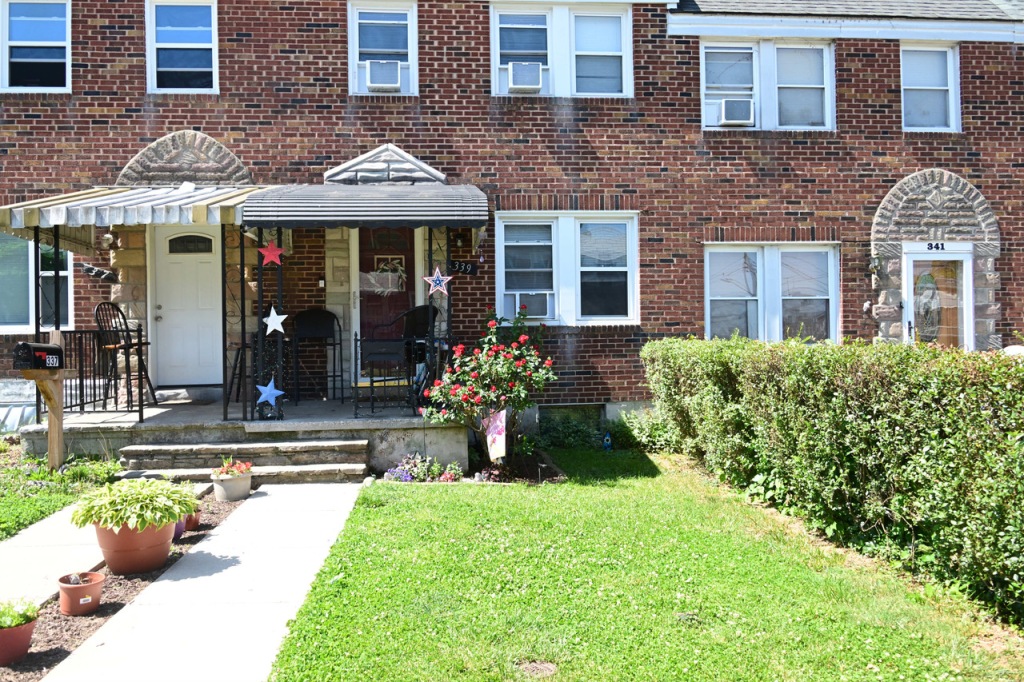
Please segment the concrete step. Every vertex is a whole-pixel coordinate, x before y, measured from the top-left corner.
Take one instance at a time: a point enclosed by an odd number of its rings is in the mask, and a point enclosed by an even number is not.
[[[255,466],[282,466],[315,464],[366,463],[368,459],[368,440],[319,440],[218,443],[147,445],[133,445],[120,448],[121,463],[127,470],[212,468],[221,466],[223,459],[230,457],[236,460],[249,461]]]
[[[368,466],[364,463],[322,463],[318,464],[271,466],[256,466],[252,467],[253,484],[302,483],[352,482],[361,482],[368,474]],[[121,478],[160,477],[175,481],[209,481],[211,473],[210,468],[176,468],[172,469],[153,469],[122,471],[117,475]]]

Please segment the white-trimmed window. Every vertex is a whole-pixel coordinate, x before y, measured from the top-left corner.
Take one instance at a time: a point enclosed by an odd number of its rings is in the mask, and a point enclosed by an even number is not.
[[[775,341],[787,338],[803,338],[838,341],[838,272],[835,247],[818,245],[716,245],[707,247],[705,253],[705,304],[706,334],[708,338],[728,338],[735,333],[750,338]]]
[[[149,92],[216,93],[219,87],[217,32],[217,4],[209,0],[152,0],[147,6],[147,73]]]
[[[830,43],[795,43],[766,40],[749,43],[702,43],[702,77],[703,126],[709,128],[747,127],[761,129],[833,129],[835,97],[833,51]]]
[[[553,324],[575,325],[636,323],[639,317],[637,217],[635,213],[589,212],[573,213],[527,213],[500,213],[496,219],[497,244],[497,291],[496,308],[501,316],[511,319],[525,305],[528,318]]]
[[[495,95],[533,95],[567,97],[628,97],[633,95],[632,34],[632,16],[630,7],[602,7],[583,10],[564,6],[498,4],[492,8],[492,76]],[[560,36],[569,36],[569,40],[561,40]]]
[[[70,37],[70,2],[28,1],[2,2],[2,32],[0,89],[8,91],[69,92],[71,75]]]
[[[34,333],[35,325],[36,299],[33,288],[36,278],[35,249],[33,243],[16,237],[0,234],[0,291],[5,292],[0,298],[0,333],[11,334]],[[41,326],[52,328],[54,319],[54,299],[53,246],[40,245],[41,272],[39,298],[41,310]],[[74,302],[71,283],[72,253],[60,250],[58,277],[62,328],[69,329],[74,321],[71,312]]]
[[[365,5],[350,5],[349,10],[349,86],[351,94],[392,94],[415,95],[418,91],[417,58],[417,27],[415,3],[382,3]]]
[[[960,127],[960,120],[958,51],[956,47],[903,44],[901,54],[903,129],[910,131],[920,131],[957,132]]]

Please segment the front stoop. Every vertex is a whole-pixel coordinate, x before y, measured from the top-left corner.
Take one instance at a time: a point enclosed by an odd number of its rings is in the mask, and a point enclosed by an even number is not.
[[[121,463],[126,470],[121,477],[133,477],[159,475],[172,480],[208,480],[213,469],[221,466],[224,459],[231,458],[237,461],[247,461],[253,463],[253,478],[256,483],[328,482],[333,481],[360,480],[367,475],[369,468],[368,440],[303,440],[230,443],[206,443],[163,445],[132,445],[120,449]]]

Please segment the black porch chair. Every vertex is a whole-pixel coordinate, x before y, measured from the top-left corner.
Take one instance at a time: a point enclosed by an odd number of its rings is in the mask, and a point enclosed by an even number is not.
[[[326,398],[339,399],[344,403],[344,374],[342,329],[337,316],[325,309],[307,309],[295,315],[292,339],[293,383],[294,403],[299,404],[301,390],[300,357],[300,343],[305,340],[321,341],[318,345],[326,350],[328,363],[325,376],[327,383]]]
[[[357,352],[368,382],[370,410],[373,414],[378,402],[405,405],[415,409],[434,354],[430,342],[433,337],[433,327],[440,311],[435,306],[428,304],[412,308],[388,322],[374,327],[370,336],[364,339],[357,339]],[[359,401],[359,382],[356,382],[356,393],[354,415],[358,417]],[[400,326],[401,334],[396,336],[395,329]]]
[[[110,302],[101,302],[94,308],[94,315],[99,333],[100,360],[105,365],[101,368],[105,376],[104,395],[104,406],[112,386],[116,389],[119,379],[118,353],[124,353],[128,409],[133,410],[131,358],[133,354],[137,357],[138,367],[144,379],[154,406],[158,403],[155,392],[142,351],[149,346],[149,342],[142,339],[142,326],[133,329],[129,324],[125,315],[118,305]],[[139,385],[139,400],[143,401],[142,386]],[[115,406],[117,401],[115,392]]]

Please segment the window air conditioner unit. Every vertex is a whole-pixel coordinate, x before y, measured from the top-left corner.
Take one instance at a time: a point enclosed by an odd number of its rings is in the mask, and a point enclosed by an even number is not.
[[[719,117],[718,126],[754,126],[754,116],[753,101],[749,99],[723,99],[720,103]]]
[[[511,93],[539,93],[542,86],[541,64],[538,62],[509,62],[509,82],[508,91]]]
[[[401,90],[401,63],[397,61],[369,60],[367,64],[367,87],[369,91],[380,92],[395,92]]]

